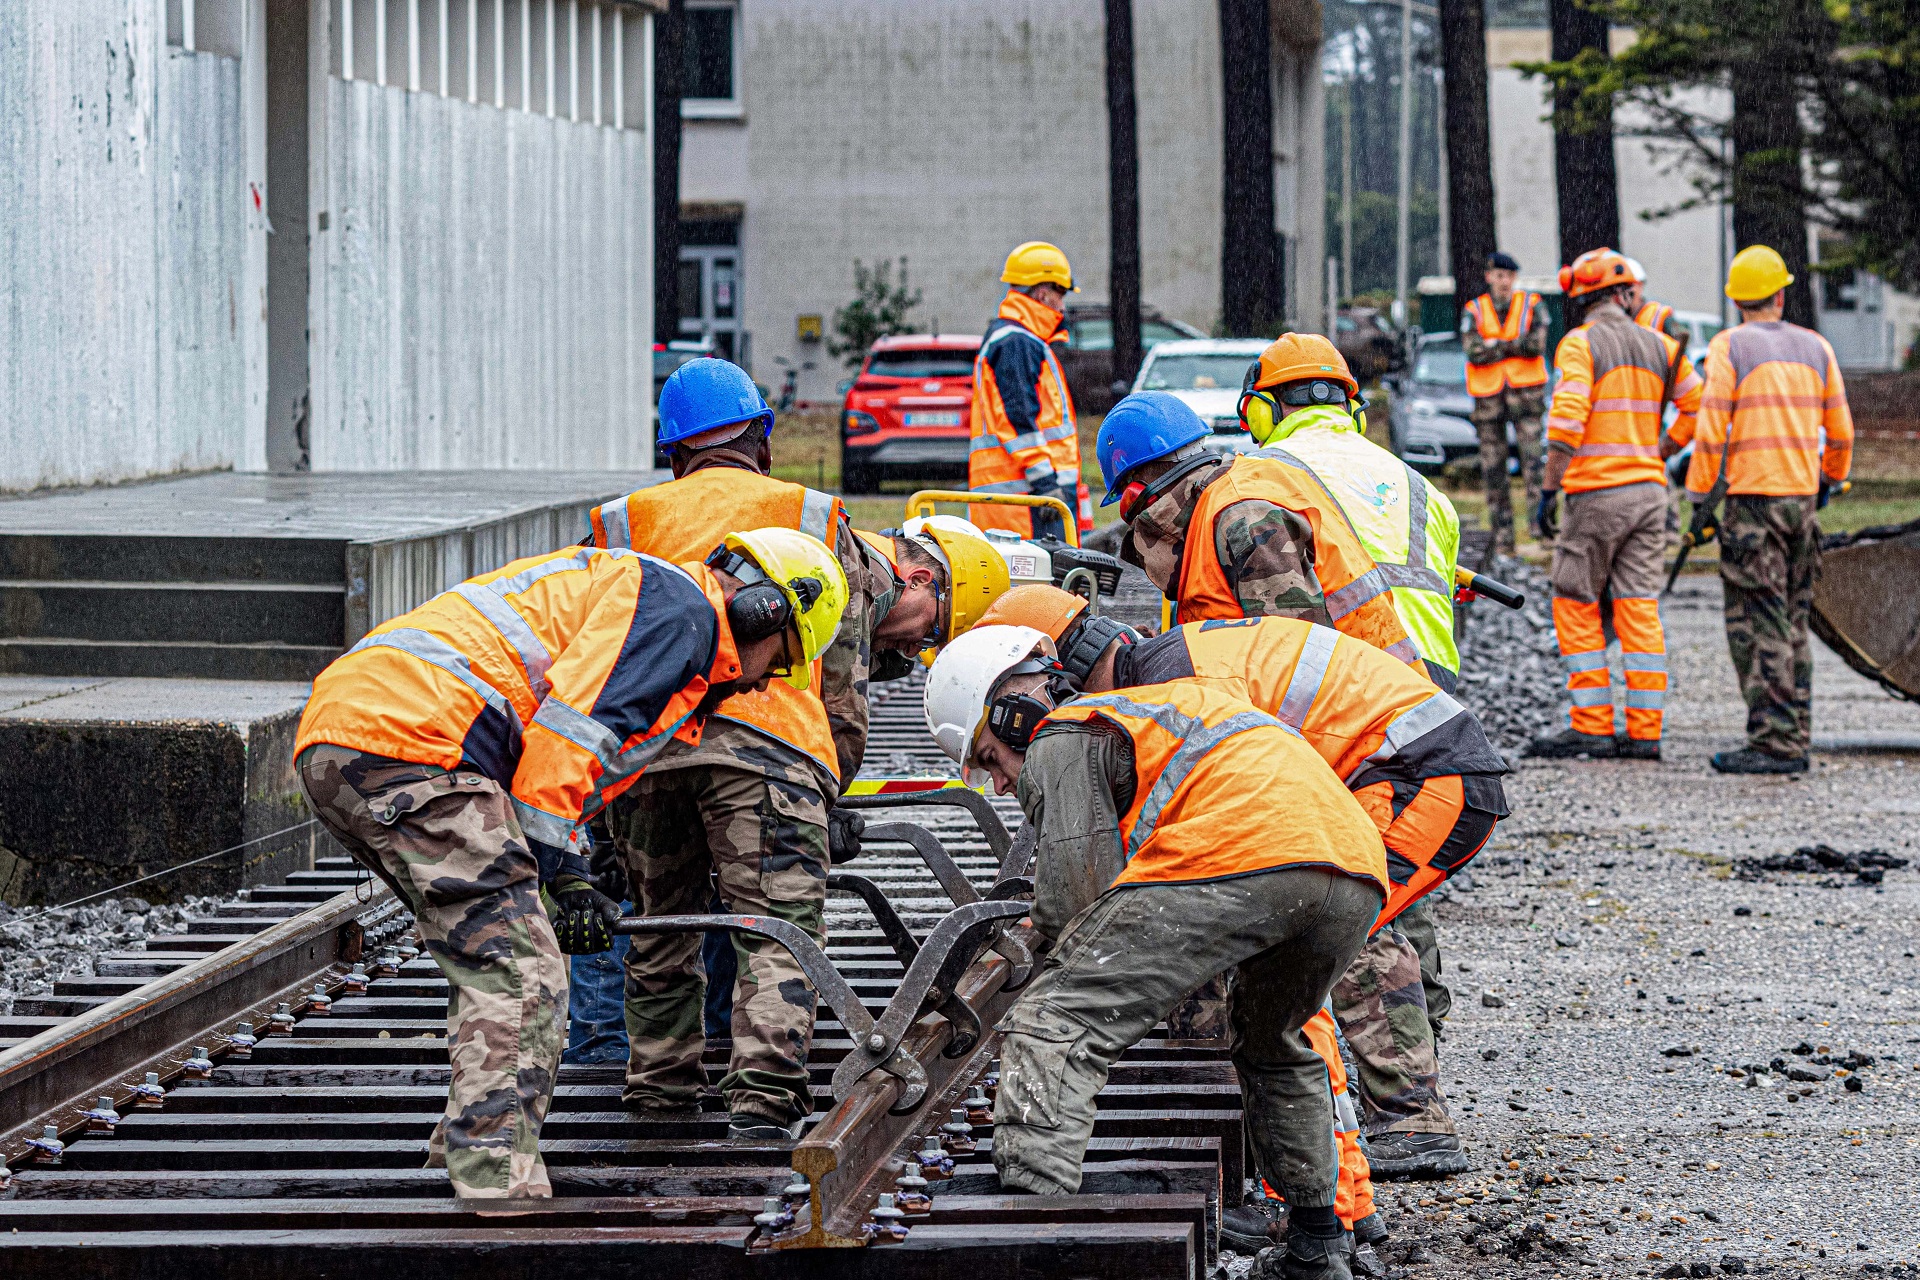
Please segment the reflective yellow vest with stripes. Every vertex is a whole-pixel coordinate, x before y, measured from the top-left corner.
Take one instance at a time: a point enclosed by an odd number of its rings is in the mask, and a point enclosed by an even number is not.
[[[1359,424],[1344,408],[1320,405],[1289,415],[1279,425],[1286,434],[1275,436],[1268,444],[1310,467],[1333,496],[1357,536],[1390,583],[1393,608],[1428,667],[1443,668],[1449,678],[1458,673],[1459,657],[1454,635],[1453,578],[1459,543],[1459,521],[1451,501],[1393,454],[1365,439]]]

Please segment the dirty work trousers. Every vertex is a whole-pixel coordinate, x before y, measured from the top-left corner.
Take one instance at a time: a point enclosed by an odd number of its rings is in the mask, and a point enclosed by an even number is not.
[[[1544,473],[1544,436],[1542,419],[1546,403],[1546,387],[1506,388],[1496,395],[1475,398],[1472,419],[1478,435],[1480,460],[1488,506],[1488,524],[1494,535],[1496,550],[1507,555],[1513,553],[1516,527],[1509,486],[1507,424],[1512,424],[1526,496],[1526,508],[1520,522],[1529,522],[1538,506]]]
[[[655,915],[707,912],[716,882],[727,911],[786,919],[823,944],[828,863],[826,809],[819,792],[764,773],[715,765],[649,772],[611,806],[609,829],[627,862],[638,914]],[[767,938],[736,933],[731,940],[739,963],[732,1008],[730,1069],[717,1085],[731,1112],[754,1114],[787,1126],[812,1112],[807,1066],[818,995],[787,949]],[[624,1100],[641,1109],[674,1109],[696,1105],[708,1082],[702,1062],[706,1038],[702,1017],[706,988],[700,935],[635,935],[627,955],[625,997],[630,1052]]]
[[[568,997],[567,969],[540,901],[537,864],[513,814],[509,795],[496,781],[469,769],[449,771],[321,744],[302,752],[296,767],[316,816],[356,859],[380,877],[414,913],[424,945],[448,980],[447,1045],[452,1077],[446,1108],[429,1141],[428,1166],[446,1167],[456,1195],[470,1197],[549,1196],[553,1193],[538,1146],[560,1058]]]
[[[1613,629],[1621,645],[1627,690],[1625,717],[1628,738],[1657,743],[1661,737],[1667,662],[1658,600],[1664,569],[1666,485],[1648,482],[1568,494],[1550,573],[1555,629],[1571,702],[1570,727],[1585,734],[1613,736],[1615,721],[1600,603],[1602,592],[1611,592]]]
[[[1287,867],[1218,882],[1130,885],[1109,889],[1068,923],[1039,975],[1002,1019],[1001,1082],[995,1110],[993,1159],[1003,1185],[1044,1195],[1077,1192],[1099,1092],[1116,1057],[1151,1031],[1190,991],[1219,972],[1238,966],[1230,1013],[1230,1055],[1238,1073],[1248,1128],[1263,1177],[1296,1207],[1333,1206],[1336,1196],[1338,1160],[1329,1072],[1302,1030],[1364,942],[1383,900],[1377,885],[1320,868]]]
[[[1748,744],[1752,748],[1777,757],[1802,759],[1810,749],[1812,663],[1808,635],[1809,616],[1820,563],[1820,534],[1813,497],[1770,497],[1739,495],[1728,498],[1722,513],[1720,535],[1725,619],[1730,653],[1748,711]]]

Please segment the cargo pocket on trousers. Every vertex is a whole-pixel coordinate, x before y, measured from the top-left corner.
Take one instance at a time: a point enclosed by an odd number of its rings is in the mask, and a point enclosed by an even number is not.
[[[377,823],[390,829],[402,828],[410,815],[417,814],[444,796],[463,793],[477,793],[483,780],[478,773],[461,774],[443,771],[387,788],[377,799],[369,800],[368,815]]]
[[[1587,548],[1579,545],[1568,545],[1563,539],[1555,546],[1550,573],[1550,584],[1553,595],[1583,602],[1591,602],[1597,599],[1597,589],[1592,580],[1592,573]]]
[[[1074,1079],[1084,1071],[1084,1055],[1078,1050],[1086,1030],[1077,1023],[1043,1007],[1029,1009],[1015,1005],[996,1027],[1007,1035],[1001,1046],[1001,1076],[995,1113],[996,1122],[1047,1130],[1059,1130],[1067,1114]]]
[[[824,899],[828,857],[827,810],[818,793],[798,785],[770,777],[767,790],[768,804],[762,827],[763,845],[760,861],[761,889],[769,902],[805,902]]]

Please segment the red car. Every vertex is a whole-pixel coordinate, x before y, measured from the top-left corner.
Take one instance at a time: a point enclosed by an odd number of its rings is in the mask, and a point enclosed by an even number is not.
[[[924,334],[885,337],[874,342],[845,398],[842,416],[842,491],[849,494],[873,493],[887,474],[965,479],[968,455],[973,366],[980,335]]]

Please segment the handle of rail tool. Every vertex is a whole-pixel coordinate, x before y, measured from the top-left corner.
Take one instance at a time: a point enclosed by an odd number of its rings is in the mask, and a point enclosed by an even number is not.
[[[1527,600],[1524,593],[1500,581],[1471,571],[1462,566],[1455,565],[1456,600],[1483,596],[1510,609],[1521,609]],[[1460,592],[1468,593],[1464,598]]]
[[[905,519],[935,515],[935,504],[941,502],[975,505],[1012,505],[1034,507],[1051,507],[1060,512],[1068,545],[1078,548],[1080,544],[1077,516],[1062,499],[1025,494],[991,493],[948,490],[920,490],[908,497],[905,507]]]

